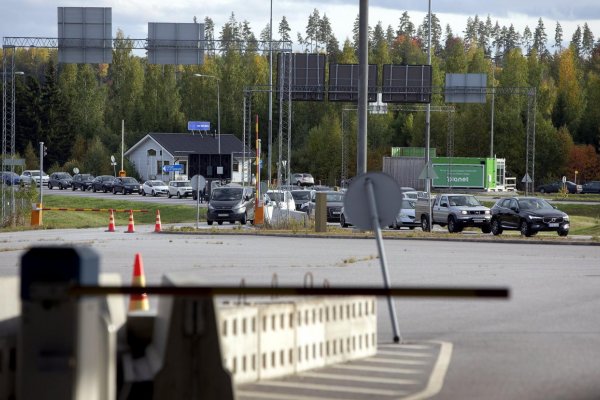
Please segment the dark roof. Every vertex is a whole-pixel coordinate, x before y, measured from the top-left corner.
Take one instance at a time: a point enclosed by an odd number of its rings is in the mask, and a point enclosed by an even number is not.
[[[171,154],[175,156],[194,153],[203,154],[218,154],[219,142],[219,136],[210,134],[171,133],[149,133],[148,136],[152,138]],[[228,154],[235,153],[242,154],[243,150],[243,144],[241,140],[234,135],[230,134],[220,134],[220,142],[221,154]],[[252,153],[247,148],[247,152]]]

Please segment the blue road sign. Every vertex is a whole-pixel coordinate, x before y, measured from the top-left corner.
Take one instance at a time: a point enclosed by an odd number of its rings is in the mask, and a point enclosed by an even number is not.
[[[184,167],[183,169],[184,165],[182,164],[174,164],[172,165],[164,165],[162,169],[164,170],[162,171],[166,173],[171,172],[179,172],[183,171]]]
[[[210,122],[206,121],[188,121],[188,130],[191,131],[210,131]]]

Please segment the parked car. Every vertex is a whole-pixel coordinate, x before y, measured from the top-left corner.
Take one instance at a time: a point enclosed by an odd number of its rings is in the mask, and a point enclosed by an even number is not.
[[[421,225],[420,221],[415,220],[415,216],[416,196],[415,199],[407,198],[402,199],[401,208],[394,221],[391,227],[397,230],[403,227],[407,227],[411,230]]]
[[[77,174],[75,175],[74,175],[71,183],[71,187],[73,191],[80,189],[81,191],[85,191],[91,189],[93,180],[94,180],[94,176],[90,174]]]
[[[265,205],[274,207],[286,210],[296,210],[296,205],[292,195],[290,191],[284,190],[269,190],[265,193],[268,197],[268,201],[265,202]]]
[[[475,227],[480,228],[483,233],[490,233],[491,229],[491,212],[489,208],[482,205],[473,195],[452,193],[442,194],[438,194],[430,201],[425,193],[424,195],[419,195],[416,204],[415,212],[417,220],[421,222],[422,231],[430,231],[432,226],[436,224],[442,227],[447,227],[449,233],[459,233],[466,227]]]
[[[166,183],[160,180],[146,180],[142,186],[142,190],[140,194],[144,196],[148,195],[157,196],[162,194],[166,195],[169,193],[169,189]]]
[[[57,186],[61,190],[71,187],[72,177],[69,173],[65,172],[55,172],[50,175],[47,185],[50,190]]]
[[[347,226],[353,225],[348,219],[347,215],[345,214],[345,210],[343,206],[340,210],[340,226],[344,228],[349,227]]]
[[[135,193],[139,193],[140,189],[140,184],[135,178],[131,177],[118,177],[113,180],[112,189],[113,194],[122,193],[123,195]]]
[[[249,221],[254,222],[254,206],[255,202],[254,195],[254,187],[230,186],[223,186],[212,189],[208,204],[207,215],[207,224],[212,225],[215,221],[220,225],[226,221],[232,223],[239,221],[241,225],[245,225]]]
[[[341,217],[341,211],[343,204],[345,194],[343,192],[335,191],[325,191],[326,196],[327,218],[327,222],[335,222],[340,221]],[[310,217],[314,216],[316,205],[316,200],[317,192],[313,192],[311,196],[311,200],[301,205],[301,211],[306,212]]]
[[[24,170],[20,177],[20,182],[25,185],[35,184],[38,187],[40,183],[40,170]],[[49,177],[46,173],[42,171],[42,185],[47,185],[48,181],[49,181]]]
[[[593,193],[600,193],[600,181],[591,181],[582,185],[582,192],[580,192],[586,194]]]
[[[113,186],[113,182],[116,178],[114,176],[106,175],[100,175],[95,178],[92,182],[91,190],[94,192],[101,191],[105,193],[112,192]]]
[[[557,181],[547,184],[538,186],[536,189],[537,192],[544,193],[556,193],[560,192],[560,191],[563,186],[563,181]],[[570,181],[566,181],[564,184],[568,192],[569,193],[573,194],[582,192],[582,185],[576,184]]]
[[[189,180],[178,180],[174,181],[170,181],[168,187],[168,198],[171,198],[173,196],[177,196],[180,200],[182,197],[193,196],[193,189]]]
[[[308,173],[295,173],[291,175],[290,180],[290,184],[300,186],[313,186],[315,182],[314,183],[314,179],[312,175]]]
[[[3,171],[5,172],[0,172],[1,180],[2,184],[10,186],[15,185],[19,185],[20,181],[21,181],[20,176],[16,173],[8,171]]]
[[[546,200],[534,197],[511,197],[498,200],[491,210],[492,214],[491,228],[493,235],[499,235],[505,230],[519,230],[522,235],[529,237],[534,235],[541,231],[556,231],[559,236],[567,236],[570,228],[570,220],[567,214],[557,209],[550,204]]]
[[[310,202],[312,194],[314,191],[313,190],[303,189],[297,189],[291,191],[292,197],[294,198],[295,204],[295,210],[300,211],[302,204],[307,203],[305,202]]]

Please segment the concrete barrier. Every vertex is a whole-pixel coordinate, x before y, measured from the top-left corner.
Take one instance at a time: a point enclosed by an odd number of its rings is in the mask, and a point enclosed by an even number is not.
[[[345,361],[376,355],[377,318],[375,297],[352,296],[354,297],[298,299],[265,303],[255,303],[243,305],[224,304],[218,307],[218,320],[224,364],[229,369],[236,384],[284,376]]]

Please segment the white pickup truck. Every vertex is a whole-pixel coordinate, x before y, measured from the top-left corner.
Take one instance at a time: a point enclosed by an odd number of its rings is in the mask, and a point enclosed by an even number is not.
[[[447,226],[450,233],[457,233],[462,231],[464,227],[479,227],[483,233],[491,233],[491,213],[489,208],[484,206],[472,195],[452,193],[450,194],[439,194],[431,199],[431,209],[428,213],[429,202],[427,196],[422,196],[418,198],[415,212],[415,218],[421,221],[421,226],[424,231],[429,231],[434,223],[443,227]]]

